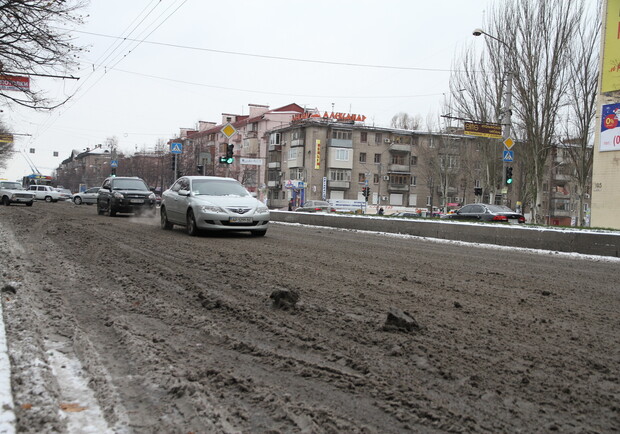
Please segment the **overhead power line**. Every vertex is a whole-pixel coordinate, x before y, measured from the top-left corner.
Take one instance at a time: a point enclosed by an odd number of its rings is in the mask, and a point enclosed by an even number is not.
[[[306,59],[280,56],[264,55],[250,53],[222,50],[201,47],[197,47],[184,45],[133,39],[120,37],[98,33],[74,30],[72,32],[95,36],[139,42],[145,44],[197,51],[211,52],[215,53],[278,60],[332,65],[372,68],[402,70],[427,71],[432,72],[456,72],[451,69],[431,68],[398,66],[367,64]]]

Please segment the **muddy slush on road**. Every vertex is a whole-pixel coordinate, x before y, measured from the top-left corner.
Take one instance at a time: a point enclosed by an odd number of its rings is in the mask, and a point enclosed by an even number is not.
[[[0,253],[2,302],[11,366],[11,383],[19,432],[304,432],[613,432],[620,426],[620,262],[613,259],[494,249],[406,237],[273,223],[264,239],[242,233],[189,237],[180,229],[161,231],[158,218],[96,215],[94,208],[64,203],[37,203],[32,207],[0,207]]]

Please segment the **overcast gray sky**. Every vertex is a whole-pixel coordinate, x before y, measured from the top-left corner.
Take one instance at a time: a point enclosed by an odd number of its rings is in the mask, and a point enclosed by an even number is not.
[[[453,0],[433,1],[411,0],[312,0],[238,0],[233,2],[194,0],[93,0],[87,11],[87,23],[75,33],[76,43],[90,48],[81,57],[81,69],[73,73],[80,81],[32,78],[32,86],[48,90],[49,96],[61,99],[75,93],[73,100],[49,114],[3,105],[1,117],[12,132],[32,135],[16,137],[16,154],[0,177],[16,179],[32,172],[20,151],[26,152],[41,172],[48,175],[75,149],[91,148],[113,136],[117,137],[122,151],[151,149],[158,139],[174,138],[180,127],[195,127],[199,120],[220,122],[222,113],[247,114],[247,104],[264,104],[274,108],[291,103],[327,111],[347,112],[366,115],[366,124],[388,127],[392,116],[400,111],[425,117],[430,113],[438,116],[443,95],[448,92],[448,82],[453,61],[470,43],[483,50],[484,40],[472,36],[472,29],[482,26],[486,11],[496,0]],[[140,44],[118,38],[122,36],[146,42]]]

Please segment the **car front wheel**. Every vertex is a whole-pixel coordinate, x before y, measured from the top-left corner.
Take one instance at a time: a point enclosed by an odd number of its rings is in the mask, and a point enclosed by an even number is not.
[[[52,197],[50,196],[46,196],[45,198],[45,202],[52,202]]]
[[[6,206],[9,206],[10,205],[10,201],[8,197],[6,196],[5,195],[2,199],[2,204]]]
[[[78,205],[82,204],[82,200],[79,196],[74,198],[74,202],[77,206]]]
[[[160,220],[161,228],[165,230],[170,230],[173,228],[173,224],[169,222],[168,218],[167,220],[167,215],[165,207],[160,208]]]
[[[186,228],[187,233],[191,236],[197,236],[199,231],[196,225],[196,222],[194,214],[192,210],[189,210],[187,215]]]

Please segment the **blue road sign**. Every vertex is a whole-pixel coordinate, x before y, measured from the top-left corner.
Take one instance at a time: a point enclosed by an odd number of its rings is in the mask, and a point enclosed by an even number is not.
[[[119,167],[118,166],[118,161],[116,160],[111,160],[110,165],[110,167],[115,168]]]
[[[506,162],[513,162],[514,160],[514,151],[508,150],[504,150],[503,153],[503,161]]]
[[[182,147],[183,147],[182,143],[172,143],[171,146],[171,153],[176,154],[181,154],[182,152]]]

